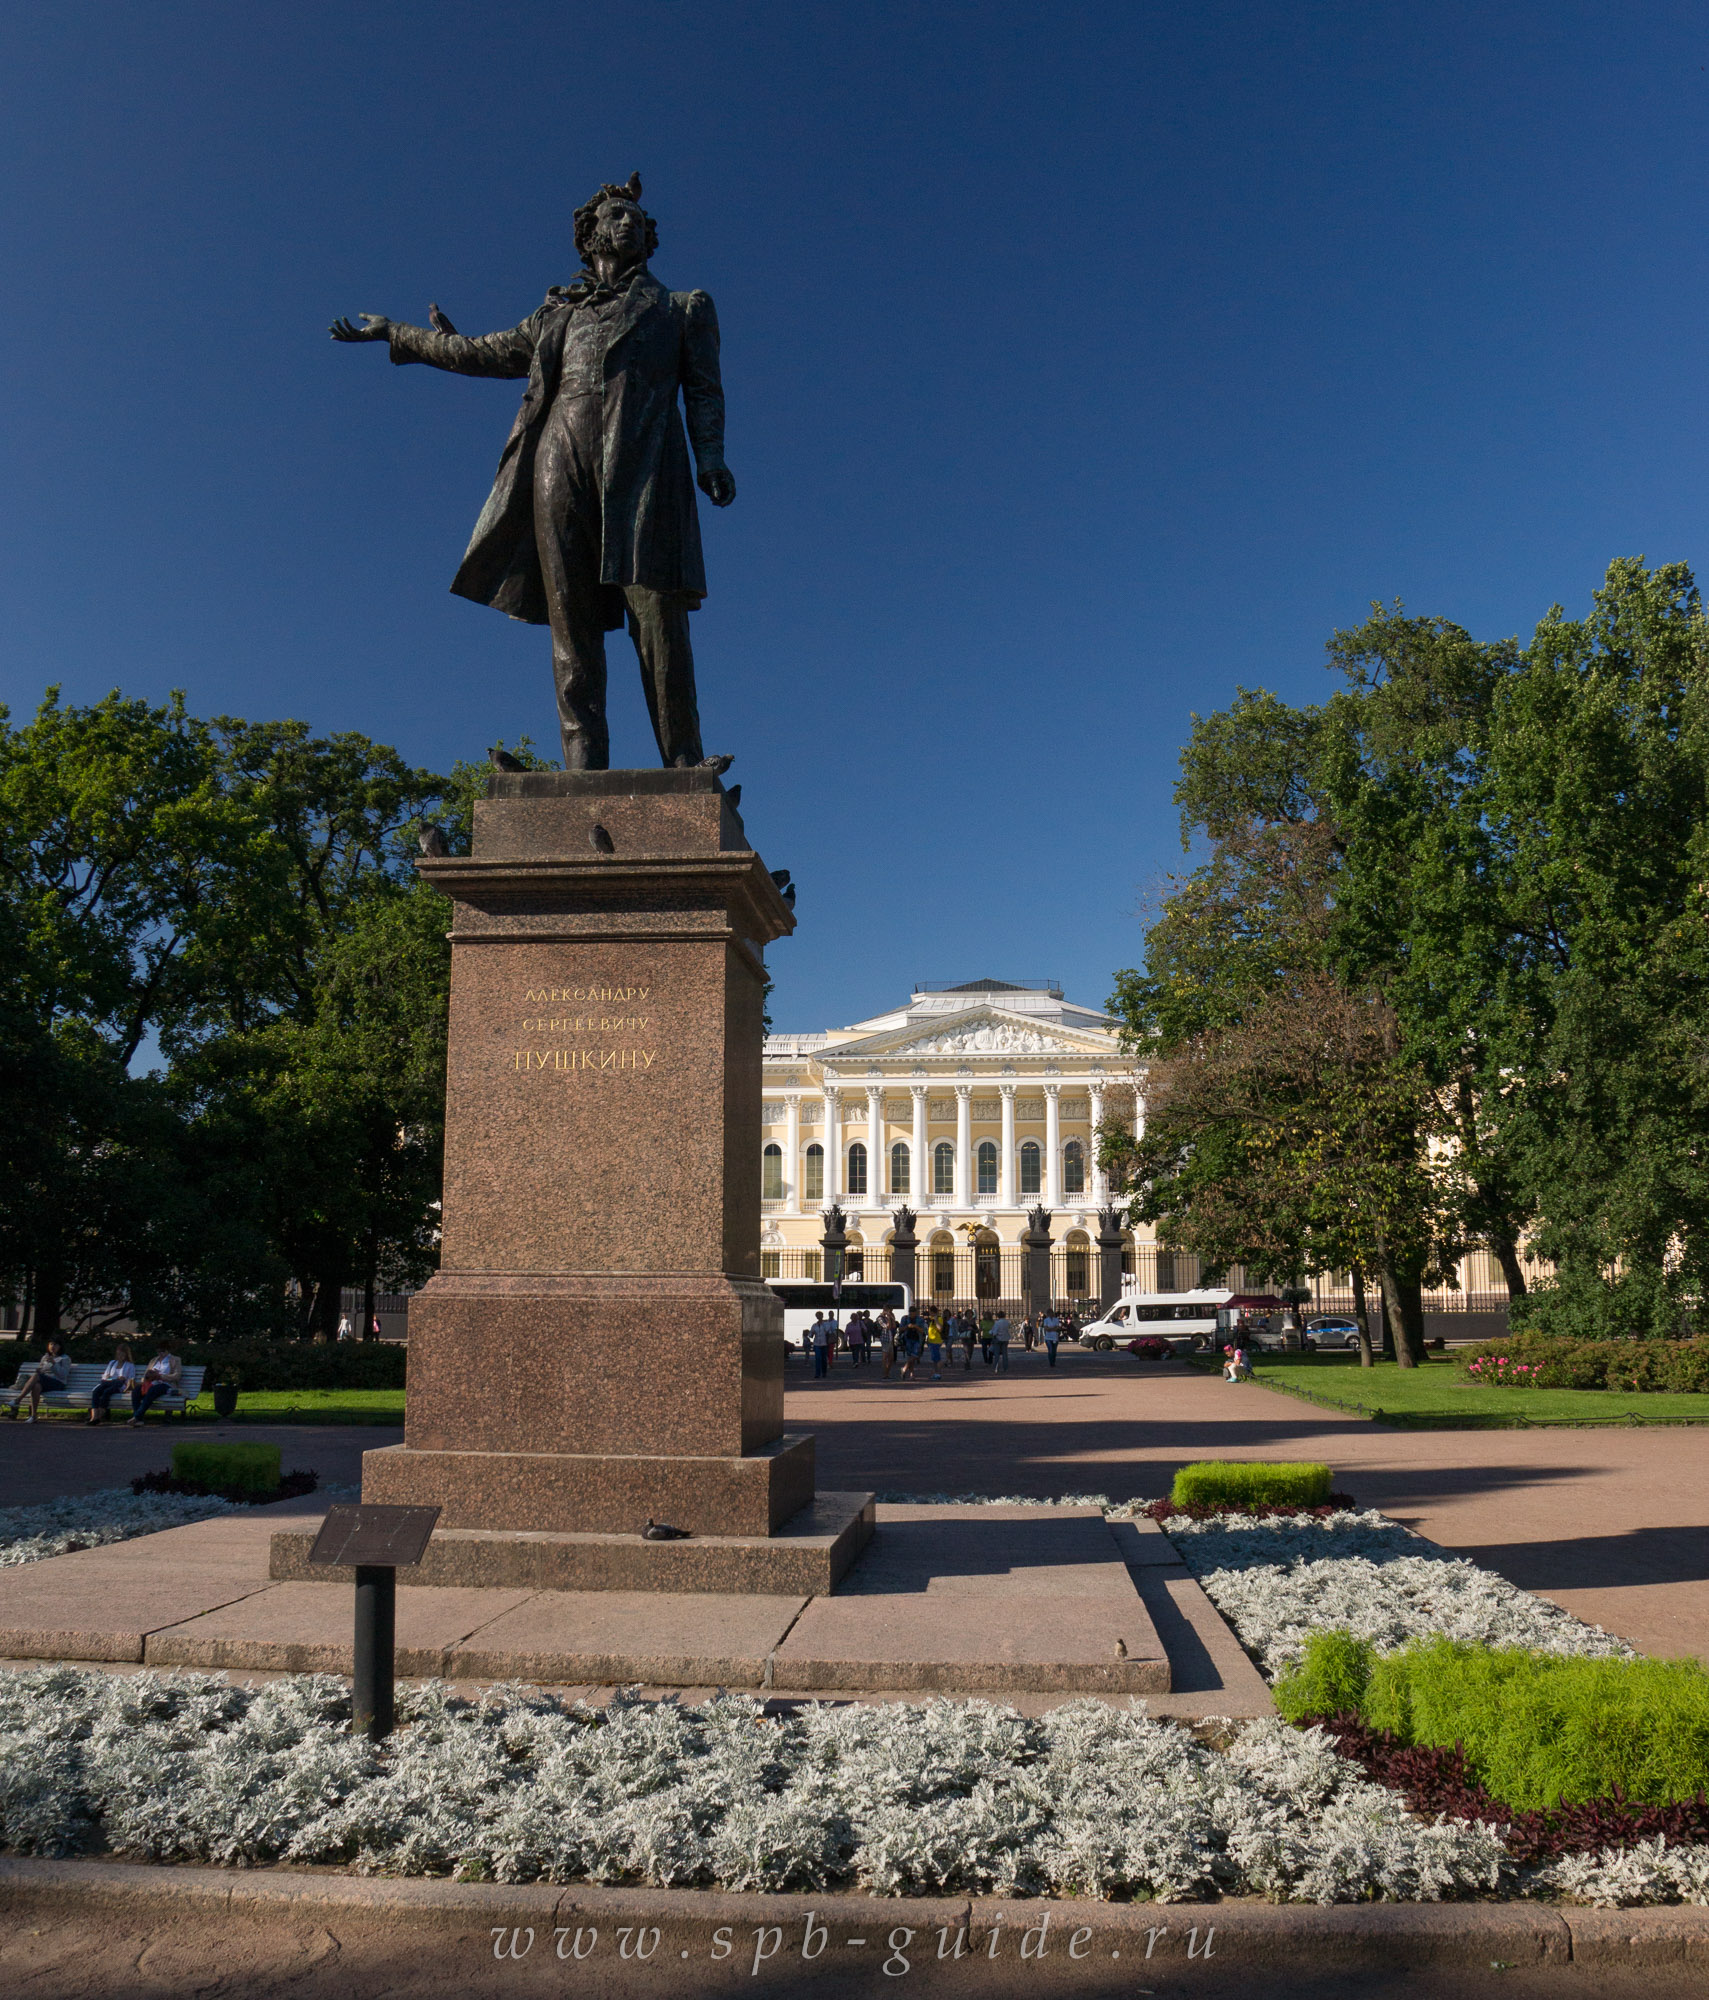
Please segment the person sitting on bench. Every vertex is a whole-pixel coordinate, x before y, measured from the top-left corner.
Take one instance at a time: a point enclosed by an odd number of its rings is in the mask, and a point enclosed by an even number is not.
[[[11,1406],[11,1415],[15,1421],[20,1402],[27,1398],[30,1403],[29,1423],[36,1422],[42,1395],[47,1392],[64,1389],[69,1381],[71,1363],[60,1339],[56,1336],[49,1339],[44,1355],[37,1365],[34,1375],[26,1382]]]
[[[100,1380],[91,1391],[89,1425],[111,1421],[110,1403],[118,1395],[131,1393],[137,1372],[129,1345],[121,1342],[116,1344],[113,1359],[106,1367]]]
[[[1244,1346],[1236,1345],[1225,1350],[1227,1357],[1224,1369],[1224,1380],[1231,1382],[1253,1379],[1248,1353]]]
[[[168,1395],[176,1395],[180,1392],[182,1379],[182,1364],[172,1351],[170,1343],[163,1340],[156,1355],[149,1364],[140,1383],[133,1384],[131,1392],[133,1415],[129,1421],[131,1425],[140,1424],[155,1401]]]

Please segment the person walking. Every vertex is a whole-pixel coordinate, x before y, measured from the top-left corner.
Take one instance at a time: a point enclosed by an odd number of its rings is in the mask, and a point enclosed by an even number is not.
[[[923,1345],[923,1334],[915,1312],[911,1309],[901,1327],[901,1340],[903,1357],[902,1380],[914,1380],[917,1375],[917,1368]]]
[[[100,1380],[92,1391],[89,1415],[87,1421],[91,1425],[111,1421],[110,1404],[120,1394],[128,1395],[135,1380],[136,1370],[129,1345],[120,1341],[115,1345],[113,1358],[107,1365]]]
[[[957,1317],[958,1333],[964,1349],[964,1372],[970,1372],[973,1352],[977,1337],[976,1323],[972,1314],[964,1310]]]
[[[1048,1368],[1055,1369],[1057,1361],[1057,1351],[1062,1329],[1061,1322],[1053,1311],[1047,1311],[1041,1324],[1041,1332]]]
[[[1022,1342],[1026,1351],[1032,1351],[1035,1343],[1036,1333],[1036,1319],[1034,1315],[1029,1313],[1022,1326]]]
[[[823,1379],[828,1375],[830,1347],[835,1331],[834,1322],[822,1311],[811,1329],[811,1336],[814,1364],[814,1379]]]
[[[996,1372],[1008,1373],[1009,1349],[1013,1329],[1006,1315],[1000,1315],[992,1324],[990,1331],[990,1342],[995,1355],[994,1367]]]
[[[888,1380],[896,1358],[898,1330],[893,1311],[887,1307],[882,1311],[878,1327],[882,1366],[882,1378]]]
[[[978,1329],[983,1362],[988,1367],[992,1365],[993,1358],[991,1334],[994,1323],[993,1316],[987,1311],[980,1316]]]
[[[925,1338],[926,1353],[931,1369],[932,1380],[942,1380],[942,1364],[945,1347],[943,1328],[935,1315],[929,1324]]]

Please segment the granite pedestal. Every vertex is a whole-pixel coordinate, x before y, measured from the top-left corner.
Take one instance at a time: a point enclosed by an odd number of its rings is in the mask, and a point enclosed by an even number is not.
[[[764,945],[794,928],[791,914],[714,772],[672,771],[497,775],[475,810],[472,855],[422,860],[421,873],[452,900],[453,926],[441,1270],[411,1302],[405,1443],[364,1455],[365,1501],[440,1507],[445,1532],[637,1536],[650,1517],[702,1537],[769,1537],[815,1499],[812,1438],[784,1435],[782,1308],[759,1274]],[[459,1546],[458,1575],[474,1581],[486,1546],[495,1585],[516,1566],[488,1540]]]

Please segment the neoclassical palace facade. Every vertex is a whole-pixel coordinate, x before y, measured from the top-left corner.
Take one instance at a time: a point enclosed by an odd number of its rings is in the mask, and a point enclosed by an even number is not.
[[[820,1276],[821,1211],[837,1201],[849,1216],[849,1267],[876,1278],[886,1273],[893,1212],[904,1204],[917,1213],[917,1291],[944,1299],[1010,1296],[1029,1210],[1042,1204],[1052,1215],[1054,1291],[1073,1299],[1097,1293],[1097,1209],[1109,1199],[1096,1163],[1095,1130],[1108,1117],[1131,1122],[1138,1107],[1136,1070],[1121,1050],[1112,1016],[1068,1001],[1054,984],[980,980],[952,987],[919,987],[898,1010],[839,1030],[769,1036],[764,1056],[762,1269],[768,1276]],[[1124,1231],[1125,1260],[1132,1269],[1133,1237]]]

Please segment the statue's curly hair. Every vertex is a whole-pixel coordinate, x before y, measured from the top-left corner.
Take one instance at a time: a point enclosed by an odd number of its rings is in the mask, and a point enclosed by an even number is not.
[[[638,205],[642,189],[641,177],[636,170],[625,184],[603,184],[589,201],[574,212],[574,241],[576,249],[585,264],[589,264],[599,233],[599,209],[610,198]],[[657,226],[653,217],[642,209],[642,218],[645,225],[645,255],[650,258],[658,246]]]

